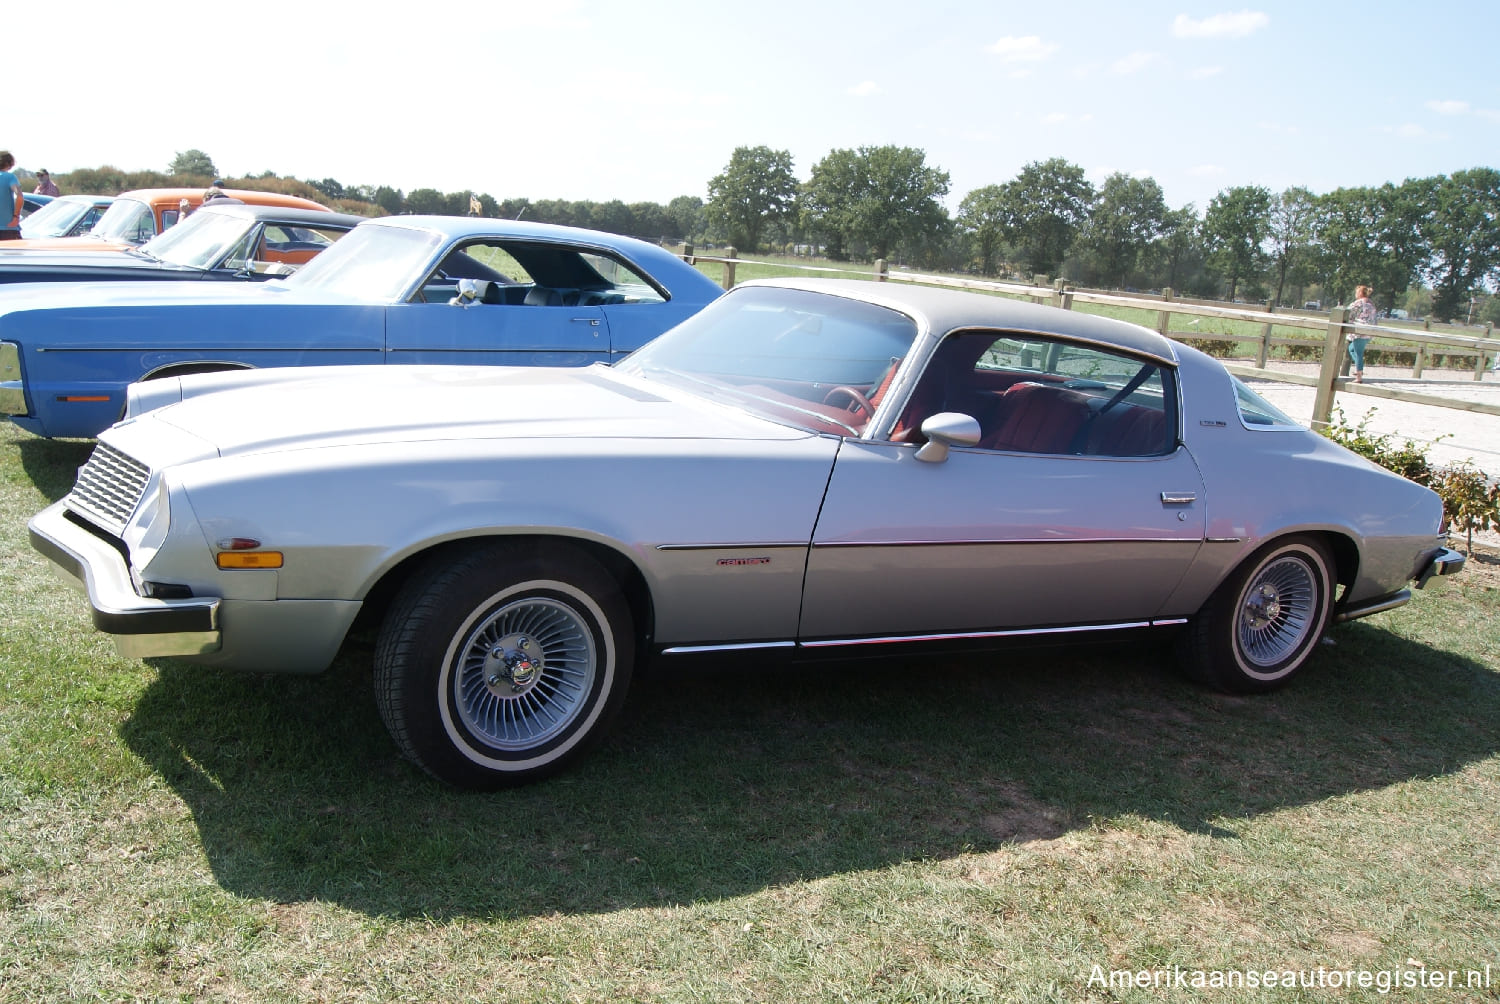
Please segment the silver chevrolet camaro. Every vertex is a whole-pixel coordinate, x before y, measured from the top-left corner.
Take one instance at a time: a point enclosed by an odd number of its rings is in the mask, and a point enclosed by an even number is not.
[[[232,669],[314,672],[327,667],[358,620],[376,630],[374,685],[379,710],[402,751],[437,778],[483,788],[535,779],[573,761],[597,740],[624,700],[635,666],[645,658],[868,655],[1029,638],[1172,629],[1188,673],[1217,688],[1258,692],[1283,684],[1307,662],[1329,624],[1400,606],[1431,577],[1461,570],[1463,557],[1445,548],[1440,498],[1298,426],[1201,353],[1128,323],[969,293],[856,281],[769,280],[742,285],[619,364],[578,369],[406,366],[290,369],[190,376],[133,386],[125,420],[104,433],[70,494],[31,520],[33,544],[88,591],[95,624],[129,657],[169,656]]]

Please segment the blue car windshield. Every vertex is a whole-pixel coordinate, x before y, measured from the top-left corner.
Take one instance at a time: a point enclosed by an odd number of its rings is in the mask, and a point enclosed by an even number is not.
[[[337,295],[390,302],[400,301],[426,275],[437,251],[446,239],[442,234],[363,222],[284,281],[285,286],[319,290]]]
[[[920,331],[914,319],[894,310],[860,301],[794,289],[747,286],[734,290],[622,361],[617,368],[643,377],[701,393],[778,422],[825,431],[826,397],[837,394],[839,405],[847,404],[848,389],[871,394],[898,360],[906,356]],[[841,419],[837,424],[854,433],[859,427]]]
[[[73,227],[94,205],[90,200],[55,199],[21,221],[22,237],[28,239],[64,237]]]

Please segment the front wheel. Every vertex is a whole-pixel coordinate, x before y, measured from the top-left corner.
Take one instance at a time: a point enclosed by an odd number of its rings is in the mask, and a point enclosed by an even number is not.
[[[1244,562],[1218,589],[1191,622],[1181,642],[1180,653],[1188,674],[1201,682],[1233,693],[1265,692],[1282,685],[1304,665],[1325,632],[1331,611],[1334,582],[1332,559],[1324,546],[1311,537],[1292,537],[1265,546]]]
[[[401,590],[380,627],[375,650],[375,693],[382,718],[403,753],[436,778],[462,787],[491,788],[528,782],[560,770],[595,744],[625,700],[634,661],[634,629],[628,604],[616,582],[598,563],[576,547],[500,541],[433,560]]]

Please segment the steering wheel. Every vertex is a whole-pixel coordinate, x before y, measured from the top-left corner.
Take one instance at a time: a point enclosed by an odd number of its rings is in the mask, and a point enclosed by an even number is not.
[[[853,387],[842,385],[831,388],[826,394],[823,400],[824,404],[832,404],[835,398],[840,395],[848,395],[854,407],[850,409],[857,417],[862,412],[866,419],[873,415],[875,408],[863,392]]]

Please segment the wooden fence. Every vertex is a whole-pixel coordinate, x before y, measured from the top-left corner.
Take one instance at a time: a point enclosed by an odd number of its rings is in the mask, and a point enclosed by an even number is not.
[[[1500,416],[1500,405],[1453,399],[1409,390],[1354,383],[1342,374],[1347,368],[1346,335],[1351,332],[1379,339],[1382,345],[1414,346],[1413,378],[1421,378],[1430,352],[1436,347],[1457,349],[1477,356],[1472,379],[1482,380],[1490,360],[1500,355],[1500,339],[1494,338],[1493,325],[1487,325],[1482,335],[1469,336],[1403,327],[1350,324],[1347,308],[1334,308],[1322,316],[1275,312],[1271,307],[1220,306],[1175,300],[1171,289],[1161,294],[1130,295],[1076,289],[1061,280],[1046,284],[995,281],[887,270],[885,261],[877,261],[872,272],[825,266],[800,266],[740,259],[732,246],[724,256],[698,256],[689,244],[681,256],[690,263],[722,263],[724,289],[735,286],[736,265],[761,265],[814,273],[835,273],[850,277],[967,289],[1016,297],[1072,310],[1076,302],[1155,311],[1155,329],[1164,336],[1181,341],[1193,340],[1248,341],[1244,336],[1214,334],[1171,328],[1174,317],[1210,317],[1246,321],[1262,325],[1255,366],[1227,362],[1226,369],[1239,376],[1314,387],[1317,391],[1311,421],[1316,427],[1329,425],[1336,394],[1343,393]],[[1318,353],[1321,369],[1316,377],[1266,368],[1273,345],[1308,345]],[[1273,337],[1273,327],[1302,328],[1321,335],[1321,339]]]

